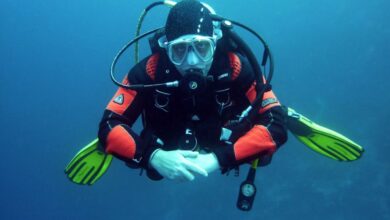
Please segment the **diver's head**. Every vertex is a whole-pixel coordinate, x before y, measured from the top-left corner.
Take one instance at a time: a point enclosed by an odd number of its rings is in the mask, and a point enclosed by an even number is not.
[[[213,58],[216,47],[217,36],[216,36],[212,19],[210,15],[211,12],[207,6],[195,0],[183,0],[175,5],[170,11],[166,23],[165,27],[166,41],[165,45],[166,51],[170,60],[176,67],[179,72],[183,75],[190,71],[195,70],[202,72],[203,76],[207,75],[213,61]]]

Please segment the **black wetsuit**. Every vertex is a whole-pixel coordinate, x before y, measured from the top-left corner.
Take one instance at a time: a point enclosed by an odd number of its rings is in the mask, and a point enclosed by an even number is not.
[[[222,168],[229,169],[259,156],[271,156],[287,139],[286,129],[284,123],[284,113],[278,101],[272,91],[268,91],[264,94],[263,105],[253,121],[249,131],[236,131],[235,138],[228,142],[220,140],[222,126],[229,127],[229,122],[236,119],[249,105],[256,98],[255,76],[246,58],[236,53],[229,53],[221,55],[216,55],[209,73],[210,81],[205,91],[199,94],[191,95],[178,88],[151,89],[141,91],[127,90],[120,87],[105,110],[104,115],[100,124],[99,137],[105,147],[106,151],[125,161],[148,169],[148,163],[150,155],[157,147],[167,150],[173,150],[185,145],[182,138],[190,133],[196,137],[197,144],[202,148],[215,153]],[[165,54],[155,54],[144,59],[132,68],[124,82],[131,85],[170,82],[181,78],[180,74]],[[142,113],[144,117],[144,129],[141,135],[136,134],[131,127],[136,120]],[[164,144],[160,145],[156,143],[157,138],[161,139]]]

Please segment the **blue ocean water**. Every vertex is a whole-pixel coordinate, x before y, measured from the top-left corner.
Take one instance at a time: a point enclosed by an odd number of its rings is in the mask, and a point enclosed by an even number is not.
[[[179,183],[167,181],[151,182],[145,175],[140,177],[138,170],[131,170],[116,159],[107,174],[92,187],[75,185],[66,179],[63,169],[76,152],[95,137],[103,110],[116,89],[107,75],[112,59],[121,46],[134,36],[137,19],[143,8],[153,1],[87,1],[1,0],[0,6],[0,89],[1,146],[0,219],[231,219],[390,219],[389,167],[390,139],[389,89],[390,49],[389,0],[321,0],[317,1],[297,0],[258,1],[254,0],[236,1],[207,1],[219,14],[244,23],[256,30],[267,40],[274,54],[276,63],[273,89],[281,101],[317,122],[340,132],[362,145],[367,150],[360,160],[349,163],[340,163],[318,155],[299,143],[290,135],[289,141],[277,152],[271,165],[258,171],[256,182],[258,191],[253,210],[247,213],[237,210],[235,206],[239,185],[246,174],[246,165],[240,177],[223,176],[216,173],[206,178],[199,178],[189,183]],[[152,12],[145,22],[144,31],[163,25],[168,9],[161,7]],[[124,72],[134,64],[132,54],[128,53],[119,68]],[[150,52],[144,41],[141,47],[143,57]],[[243,35],[256,50],[257,43],[254,39]]]

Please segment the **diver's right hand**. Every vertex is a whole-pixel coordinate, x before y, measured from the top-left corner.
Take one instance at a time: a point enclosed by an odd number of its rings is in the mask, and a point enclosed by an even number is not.
[[[186,180],[190,181],[194,180],[194,173],[196,173],[204,176],[208,176],[207,171],[198,165],[186,159],[187,158],[195,158],[200,154],[197,152],[186,150],[179,150],[167,151],[160,149],[156,149],[153,153],[149,161],[150,166],[151,166],[155,169],[164,177],[171,180]]]

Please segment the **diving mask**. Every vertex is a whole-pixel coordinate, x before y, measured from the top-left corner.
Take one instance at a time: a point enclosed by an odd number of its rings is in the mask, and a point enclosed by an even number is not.
[[[178,65],[182,65],[190,50],[191,50],[196,54],[199,59],[205,63],[209,62],[212,60],[216,47],[216,37],[212,37],[199,35],[186,35],[176,39],[172,41],[163,43],[163,47],[166,48],[167,53],[169,58],[173,64]]]

